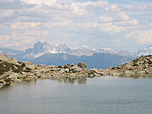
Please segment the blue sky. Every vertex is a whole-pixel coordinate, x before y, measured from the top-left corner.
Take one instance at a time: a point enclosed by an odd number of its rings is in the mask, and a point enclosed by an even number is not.
[[[0,47],[19,49],[23,50],[27,48],[32,47],[35,42],[40,41],[47,41],[53,44],[57,44],[66,43],[70,47],[77,47],[81,46],[86,45],[92,48],[101,48],[126,49],[132,51],[144,48],[152,45],[152,0],[0,0]]]

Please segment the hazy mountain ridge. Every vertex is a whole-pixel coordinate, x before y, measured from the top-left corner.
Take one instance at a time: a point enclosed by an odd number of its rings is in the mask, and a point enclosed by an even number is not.
[[[114,66],[120,65],[130,61],[134,59],[130,57],[127,57],[123,56],[108,54],[109,53],[104,54],[100,53],[96,53],[91,56],[84,56],[84,55],[80,57],[72,55],[65,53],[59,53],[55,54],[47,53],[49,54],[45,54],[39,57],[32,60],[34,64],[38,64],[53,65],[61,66],[65,64],[73,64],[71,63],[77,64],[79,62],[83,62],[87,64],[88,66],[87,68],[89,69],[94,68],[98,68],[98,69],[102,68],[103,69]]]
[[[44,54],[48,54],[49,53],[53,54],[58,53],[66,53],[71,55],[80,56],[84,55],[87,56],[91,56],[96,53],[105,53],[114,54],[122,56],[132,56],[134,55],[129,52],[130,51],[124,50],[113,50],[109,48],[93,49],[90,48],[86,46],[84,46],[72,49],[73,48],[69,48],[66,44],[58,44],[60,45],[51,44],[47,42],[41,43],[40,41],[36,43],[35,43],[33,47],[33,48],[26,49],[24,55],[24,57],[25,55],[27,59],[29,55],[31,59],[32,55],[34,59],[35,58],[36,58]]]
[[[47,42],[42,42],[38,41],[40,42],[35,43],[33,47],[34,48],[29,48],[24,51],[25,52],[16,50],[0,48],[0,52],[6,54],[10,56],[8,57],[14,58],[12,57],[17,57],[19,61],[32,61],[36,64],[55,65],[73,64],[72,63],[76,64],[79,62],[84,62],[88,64],[88,68],[106,68],[123,64],[132,60],[138,56],[152,54],[152,47],[146,48],[142,50],[140,50],[133,54],[126,50],[113,50],[109,48],[92,49],[86,46],[84,46],[76,48],[70,48],[65,44],[58,44],[60,45],[51,44]]]
[[[25,52],[18,50],[17,50],[6,48],[0,48],[0,54],[4,54],[2,53],[9,55],[10,57],[18,55],[21,55]]]

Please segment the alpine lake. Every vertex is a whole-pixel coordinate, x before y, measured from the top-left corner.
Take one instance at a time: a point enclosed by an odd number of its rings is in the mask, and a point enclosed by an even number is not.
[[[47,79],[34,81],[26,82],[16,85],[0,89],[0,114],[152,114],[152,78],[136,78],[138,79],[130,78],[124,78],[116,77],[104,76],[97,78],[92,78],[78,80],[68,81],[60,81]]]

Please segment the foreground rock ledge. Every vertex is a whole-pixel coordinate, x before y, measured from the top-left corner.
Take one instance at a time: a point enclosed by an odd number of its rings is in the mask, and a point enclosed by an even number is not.
[[[91,78],[99,76],[102,76],[103,74],[102,69],[101,71],[96,69],[94,69],[86,70],[87,65],[84,63],[78,63],[78,65],[70,64],[69,64],[62,66],[57,66],[59,67],[52,65],[48,66],[42,65],[44,64],[35,65],[31,62],[27,62],[21,63],[23,62],[18,62],[16,58],[10,59],[7,55],[3,54],[1,55],[0,56],[0,88],[1,88],[7,85],[17,84],[23,82],[23,81],[27,81],[39,79],[55,79],[59,80],[63,79],[70,80],[81,78],[87,78],[87,77]]]
[[[147,55],[149,56],[145,56],[139,57],[132,61],[128,63],[124,64],[120,66],[115,67],[111,67],[105,70],[104,69],[104,74],[112,76],[127,77],[131,77],[135,78],[140,77],[152,77],[152,55]]]
[[[108,75],[110,76],[129,77],[135,77],[133,78],[142,77],[152,77],[152,55],[139,57],[132,61],[128,63],[124,64],[120,66],[115,67],[111,67],[107,69],[103,70],[92,69],[88,70],[86,69],[87,65],[84,63],[78,63],[78,65],[70,64],[69,64],[62,66],[56,66],[52,65],[48,66],[42,64],[36,65],[35,65],[31,62],[17,62],[19,61],[15,58],[12,59],[7,56],[8,55],[2,54],[0,56],[0,88],[1,88],[7,85],[11,85],[15,83],[16,84],[20,83],[24,81],[29,81],[39,79],[47,79],[66,80],[71,80],[85,78],[91,78],[100,76],[104,76]]]

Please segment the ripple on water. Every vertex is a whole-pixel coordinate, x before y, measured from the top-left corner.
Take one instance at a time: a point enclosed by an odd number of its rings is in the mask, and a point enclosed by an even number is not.
[[[68,82],[51,80],[38,80],[34,82],[24,83],[12,87],[6,88],[0,90],[0,113],[3,114],[150,114],[152,111],[152,79],[129,79],[125,78],[105,77],[94,79],[80,80],[76,80],[72,82]]]

